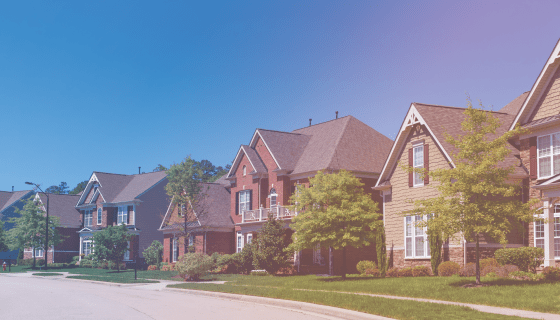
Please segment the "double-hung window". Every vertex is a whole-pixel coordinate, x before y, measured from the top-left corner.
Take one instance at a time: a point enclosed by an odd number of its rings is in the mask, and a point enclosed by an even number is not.
[[[124,223],[125,224],[127,224],[128,216],[128,207],[126,206],[119,206],[118,209],[118,213],[117,224],[120,225]]]
[[[92,253],[92,242],[91,238],[85,238],[82,242],[82,254],[84,254],[84,256],[87,256]]]
[[[44,249],[42,248],[34,248],[34,257],[43,257],[44,255]]]
[[[419,215],[414,216],[409,216],[405,217],[405,258],[430,258],[430,248],[429,243],[426,232],[426,228],[416,226],[417,223],[423,221],[427,217]]]
[[[249,210],[250,206],[251,197],[250,194],[250,190],[244,190],[239,192],[239,213],[241,214],[245,211]]]
[[[130,241],[127,241],[127,250],[124,255],[123,260],[130,260]]]
[[[554,134],[542,136],[537,138],[537,145],[538,153],[537,151],[538,161],[538,178],[546,178],[560,173],[560,133],[556,133]]]
[[[92,225],[92,209],[89,209],[84,211],[84,227],[91,227]]]
[[[277,205],[277,194],[275,189],[273,187],[270,191],[270,196],[269,194],[270,202],[270,207],[273,207]]]
[[[192,235],[189,235],[188,242],[188,246],[190,247],[194,245],[194,235],[190,234]]]
[[[414,169],[420,169],[424,167],[424,145],[417,145],[419,146],[414,146],[413,151],[413,165]],[[424,180],[421,173],[419,172],[414,172],[414,186],[420,186],[424,185]]]
[[[178,238],[174,237],[173,240],[173,247],[172,258],[172,262],[176,262],[178,260],[179,246],[178,242]]]
[[[99,208],[97,210],[97,225],[101,225],[102,223],[102,210],[103,209]]]
[[[250,244],[252,241],[253,235],[252,233],[248,233],[247,236],[247,244]]]
[[[545,242],[544,235],[545,225],[543,221],[535,221],[534,224],[534,235],[535,247],[544,249],[544,240]]]
[[[554,218],[554,254],[555,258],[560,258],[560,205],[555,205]]]
[[[243,248],[244,243],[243,242],[243,236],[241,232],[237,232],[237,252],[241,252]]]

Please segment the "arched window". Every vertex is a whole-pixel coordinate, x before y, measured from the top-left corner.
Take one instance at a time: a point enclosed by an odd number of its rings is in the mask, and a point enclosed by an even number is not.
[[[244,165],[242,170],[244,171],[242,172],[244,177],[245,175],[246,177],[246,166]]]
[[[270,206],[272,207],[277,205],[277,193],[275,189],[273,188],[272,187],[269,194],[270,202]]]

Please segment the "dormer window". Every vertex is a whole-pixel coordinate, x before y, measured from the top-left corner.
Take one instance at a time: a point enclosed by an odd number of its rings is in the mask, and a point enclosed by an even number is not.
[[[246,166],[244,165],[242,169],[242,172],[243,176],[246,176]]]

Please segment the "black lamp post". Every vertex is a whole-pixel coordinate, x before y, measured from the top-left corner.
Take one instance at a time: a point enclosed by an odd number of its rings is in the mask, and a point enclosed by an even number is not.
[[[38,185],[31,182],[25,182],[25,184],[32,185],[33,185],[41,191],[47,198],[46,218],[46,231],[45,248],[44,253],[45,251],[45,270],[49,269],[48,268],[47,266],[48,262],[48,239],[49,211],[49,198],[48,194],[43,191]]]

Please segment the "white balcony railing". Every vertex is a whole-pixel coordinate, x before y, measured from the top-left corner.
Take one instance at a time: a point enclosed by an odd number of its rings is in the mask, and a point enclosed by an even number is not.
[[[242,212],[242,223],[252,222],[267,221],[269,213],[272,213],[275,219],[281,220],[286,219],[290,219],[297,215],[297,212],[294,211],[280,205],[270,207],[266,208],[261,207],[261,208],[254,210],[247,210]]]

